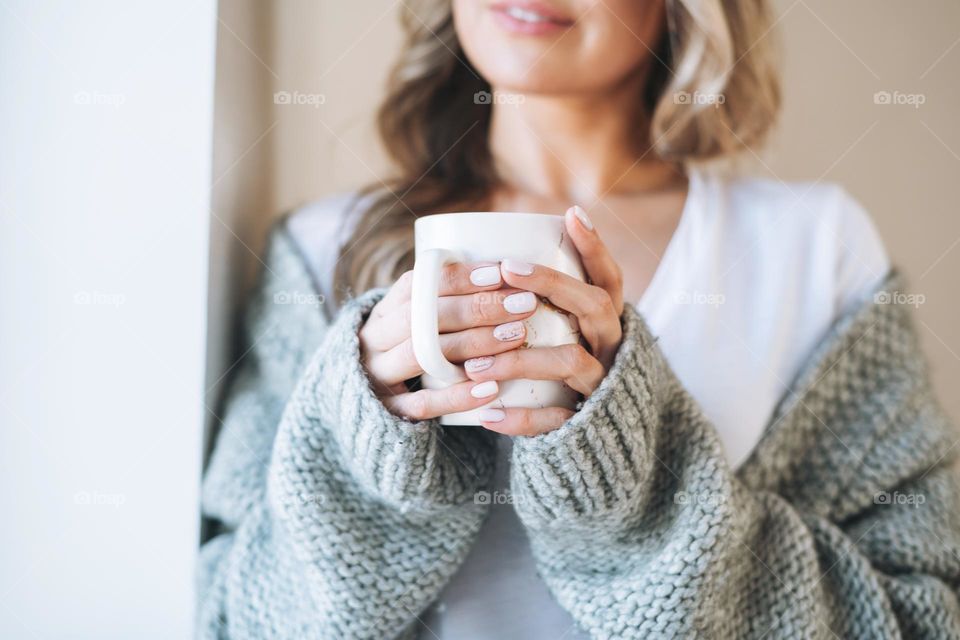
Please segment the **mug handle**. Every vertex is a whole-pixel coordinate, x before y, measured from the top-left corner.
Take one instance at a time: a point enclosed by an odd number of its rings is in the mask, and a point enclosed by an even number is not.
[[[449,250],[438,248],[422,251],[418,256],[414,265],[411,298],[411,336],[414,355],[421,368],[429,375],[441,381],[451,384],[467,380],[458,367],[448,361],[442,353],[439,338],[438,315],[438,300],[441,269],[446,265],[457,261],[457,256]]]

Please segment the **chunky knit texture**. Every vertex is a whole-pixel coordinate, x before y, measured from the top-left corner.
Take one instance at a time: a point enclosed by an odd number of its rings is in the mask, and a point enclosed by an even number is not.
[[[550,434],[515,440],[511,471],[514,505],[528,530],[541,574],[557,599],[594,638],[960,638],[960,513],[954,462],[956,436],[933,398],[907,307],[869,303],[835,325],[785,398],[750,460],[734,474],[726,465],[717,434],[675,377],[637,312],[624,311],[624,342],[606,379],[571,420]],[[248,350],[227,402],[224,424],[204,482],[204,512],[223,527],[201,550],[199,638],[389,638],[417,636],[420,617],[464,559],[485,516],[485,505],[473,497],[488,487],[493,463],[492,437],[480,429],[407,422],[388,413],[374,395],[359,362],[358,327],[382,292],[371,292],[345,305],[328,326],[313,300],[317,292],[300,257],[282,227],[273,235],[267,268],[248,316]]]

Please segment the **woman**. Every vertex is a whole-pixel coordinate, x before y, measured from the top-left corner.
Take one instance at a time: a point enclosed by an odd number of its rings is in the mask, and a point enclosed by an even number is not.
[[[768,12],[760,0],[562,0],[540,1],[434,0],[407,8],[407,43],[379,118],[383,139],[401,173],[394,185],[305,207],[277,226],[259,292],[251,305],[246,358],[228,399],[225,422],[204,482],[204,513],[224,526],[202,549],[200,636],[239,638],[339,638],[960,637],[960,606],[954,435],[933,399],[905,307],[892,303],[900,287],[874,228],[861,208],[838,187],[719,179],[694,167],[762,142],[777,112],[778,92],[767,46]],[[445,356],[463,365],[469,381],[441,390],[421,390],[408,336],[412,226],[415,216],[462,210],[561,212],[591,281],[574,282],[542,266],[511,262],[449,266],[443,279],[440,319]],[[585,397],[579,409],[489,410],[478,428],[440,427],[434,417],[488,404],[503,379],[562,379]],[[576,315],[584,338],[582,346],[523,350],[523,324],[541,298]],[[325,305],[282,304],[308,293]]]

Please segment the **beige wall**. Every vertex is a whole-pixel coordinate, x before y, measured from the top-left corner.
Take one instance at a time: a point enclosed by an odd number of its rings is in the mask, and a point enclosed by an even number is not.
[[[785,180],[833,180],[846,186],[873,214],[897,263],[908,273],[914,290],[925,295],[918,324],[934,367],[940,394],[955,416],[960,417],[960,395],[952,391],[960,377],[960,302],[955,282],[960,273],[960,217],[956,214],[960,191],[960,128],[956,117],[960,96],[960,4],[953,0],[925,0],[910,3],[894,0],[776,0],[777,30],[784,49],[786,108],[778,135],[767,151],[746,159],[751,171]],[[396,23],[398,3],[380,0],[347,3],[328,0],[290,0],[270,3],[247,0],[222,0],[218,76],[216,167],[236,166],[215,194],[214,207],[232,230],[221,232],[224,250],[223,275],[240,264],[256,264],[234,233],[253,249],[259,248],[265,221],[290,207],[334,191],[350,188],[386,176],[371,126],[383,79],[400,41]],[[324,95],[322,106],[272,104],[274,90]],[[922,107],[874,104],[877,91],[924,95]],[[227,288],[223,309],[236,300],[235,288]]]

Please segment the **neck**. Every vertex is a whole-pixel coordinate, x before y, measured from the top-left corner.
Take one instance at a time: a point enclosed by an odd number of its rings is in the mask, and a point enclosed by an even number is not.
[[[494,104],[488,142],[505,188],[570,202],[588,204],[607,196],[657,189],[677,177],[676,167],[657,158],[649,149],[649,120],[640,105],[643,78],[638,78],[601,94],[566,96],[526,95],[521,104]]]

